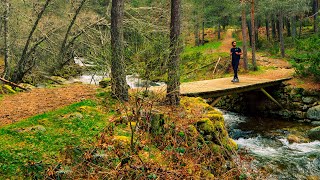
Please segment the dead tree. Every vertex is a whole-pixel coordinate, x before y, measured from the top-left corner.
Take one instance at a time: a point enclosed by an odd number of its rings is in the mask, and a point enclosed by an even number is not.
[[[46,0],[46,1],[41,10],[38,14],[37,18],[30,32],[27,40],[25,45],[21,56],[20,59],[17,64],[17,68],[14,71],[11,77],[11,81],[16,83],[21,82],[25,74],[31,70],[34,64],[35,63],[31,60],[33,59],[32,57],[30,61],[30,58],[33,52],[28,50],[31,43],[33,35],[35,32],[41,19],[42,19],[44,13],[52,0]],[[45,38],[41,38],[31,49],[32,50],[34,50],[47,38],[43,37]],[[25,67],[27,66],[28,63],[29,65],[29,67]]]
[[[60,61],[61,60],[63,61],[59,62],[59,65],[57,69],[59,69],[63,68],[64,65],[69,62],[71,58],[69,57],[68,56],[66,61],[65,58],[66,54],[70,47],[70,45],[74,42],[70,41],[68,44],[68,39],[70,35],[72,29],[75,24],[76,21],[78,16],[86,1],[87,0],[82,0],[80,4],[76,10],[76,11],[69,25],[62,43],[61,46],[58,57]],[[74,39],[73,37],[72,39]]]

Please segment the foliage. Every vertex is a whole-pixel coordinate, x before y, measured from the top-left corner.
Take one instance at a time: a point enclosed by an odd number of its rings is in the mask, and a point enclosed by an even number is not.
[[[320,81],[320,54],[319,50],[320,42],[320,35],[316,34],[308,38],[299,40],[296,40],[296,48],[294,53],[291,57],[294,66],[297,74],[300,76],[305,77],[311,77],[316,81]]]

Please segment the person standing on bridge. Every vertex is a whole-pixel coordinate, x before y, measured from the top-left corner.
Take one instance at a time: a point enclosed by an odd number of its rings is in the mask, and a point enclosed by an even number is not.
[[[230,55],[232,59],[232,65],[234,72],[234,77],[232,81],[230,82],[239,82],[238,73],[238,69],[240,58],[242,54],[242,52],[240,48],[238,47],[236,47],[236,41],[233,41],[232,43],[232,47],[230,51]]]

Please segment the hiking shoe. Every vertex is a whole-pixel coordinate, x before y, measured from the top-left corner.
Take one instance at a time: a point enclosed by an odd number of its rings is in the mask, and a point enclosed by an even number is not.
[[[238,77],[237,79],[236,77],[233,82],[234,82],[238,83],[239,81]]]
[[[231,82],[235,82],[235,77],[232,81],[231,79]]]

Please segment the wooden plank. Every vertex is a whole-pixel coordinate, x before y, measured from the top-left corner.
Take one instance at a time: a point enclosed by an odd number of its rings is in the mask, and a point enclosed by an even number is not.
[[[281,109],[284,109],[282,105],[267,92],[267,91],[262,88],[260,90],[272,101],[278,105]]]

